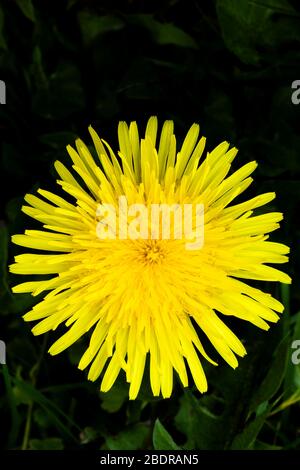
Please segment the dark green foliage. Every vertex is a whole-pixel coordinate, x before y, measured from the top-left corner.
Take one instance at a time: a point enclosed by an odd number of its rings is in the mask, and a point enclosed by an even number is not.
[[[300,339],[299,239],[300,163],[300,105],[291,104],[292,82],[300,78],[300,5],[296,0],[230,0],[200,1],[171,0],[140,2],[134,0],[70,1],[2,0],[0,7],[0,79],[6,82],[6,105],[0,105],[0,181],[1,202],[0,233],[0,339],[7,343],[7,365],[0,365],[0,443],[4,449],[276,449],[299,448],[300,365],[292,364],[292,342]],[[285,212],[282,228],[271,237],[289,244],[292,249],[288,270],[294,281],[292,287],[279,287],[266,283],[259,286],[284,302],[287,310],[279,323],[266,333],[234,319],[227,319],[227,323],[244,341],[248,354],[234,371],[220,359],[218,368],[205,364],[209,385],[209,392],[202,396],[192,387],[184,392],[176,380],[172,399],[164,400],[152,397],[147,376],[143,382],[139,399],[133,402],[128,401],[128,385],[122,375],[108,394],[99,393],[99,383],[91,384],[75,366],[87,342],[87,337],[58,357],[50,357],[46,352],[56,337],[56,333],[34,338],[21,316],[38,300],[28,295],[12,295],[10,287],[27,278],[8,274],[7,266],[21,250],[9,243],[10,235],[39,225],[20,212],[24,194],[40,187],[51,190],[55,188],[53,162],[57,159],[68,162],[65,146],[79,136],[89,145],[87,126],[91,123],[115,148],[117,121],[134,119],[143,127],[150,114],[157,114],[161,122],[165,118],[174,119],[179,144],[191,123],[199,122],[208,140],[208,151],[224,139],[241,149],[234,168],[254,159],[259,163],[255,182],[246,194],[250,197],[264,191],[276,191],[277,198],[269,208]]]

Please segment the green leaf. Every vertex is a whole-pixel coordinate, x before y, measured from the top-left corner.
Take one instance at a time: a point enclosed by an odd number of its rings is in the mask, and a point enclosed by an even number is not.
[[[30,70],[33,81],[37,89],[48,89],[48,78],[45,72],[44,67],[42,53],[41,49],[39,46],[35,46],[33,50],[32,57],[32,63],[30,67]]]
[[[139,423],[129,427],[123,431],[119,432],[117,435],[106,437],[106,446],[111,450],[132,450],[143,449],[145,446],[145,442],[148,437],[150,433],[150,429],[148,425],[141,423]]]
[[[90,13],[86,11],[83,11],[78,13],[78,19],[84,44],[89,45],[100,35],[109,32],[114,31],[118,31],[124,27],[124,22],[119,18],[115,16],[111,15],[98,16]]]
[[[36,424],[37,424],[39,428],[43,430],[49,428],[52,424],[51,420],[50,420],[48,415],[46,414],[42,408],[38,407],[39,408],[34,409],[33,414],[33,419]]]
[[[197,426],[195,413],[194,413],[192,401],[188,393],[186,391],[180,399],[180,407],[178,412],[175,417],[175,425],[178,430],[186,435],[187,440],[185,443],[184,448],[189,449],[195,448],[196,443],[194,438],[196,437],[194,432]]]
[[[0,372],[2,371],[6,393],[7,401],[9,406],[11,417],[11,423],[10,428],[8,431],[8,448],[10,448],[16,444],[16,440],[18,435],[21,422],[21,419],[17,407],[16,402],[14,399],[12,382],[12,378],[9,372],[7,365],[2,365]]]
[[[268,411],[256,417],[255,419],[245,426],[244,430],[235,437],[231,445],[231,450],[244,450],[248,449],[252,447],[258,434],[263,426],[268,415],[269,409]]]
[[[37,90],[33,98],[32,104],[34,112],[41,116],[52,119],[60,119],[69,116],[73,113],[78,112],[83,109],[85,102],[85,97],[81,82],[81,78],[79,70],[74,63],[60,63],[55,72],[49,78],[47,88],[42,88]]]
[[[61,438],[51,437],[53,438],[39,439],[31,439],[29,442],[29,449],[32,450],[63,450],[64,448],[63,442]]]
[[[49,400],[38,390],[30,384],[22,380],[20,380],[14,377],[13,382],[19,389],[23,394],[28,396],[34,402],[41,406],[43,409],[49,416],[53,423],[57,425],[57,427],[65,436],[70,438],[75,441],[77,440],[69,429],[62,420],[66,421],[68,425],[75,426],[77,427],[73,420],[58,407],[54,402]]]
[[[19,7],[23,13],[25,17],[26,17],[33,22],[37,21],[36,20],[35,16],[35,12],[34,7],[31,0],[16,0],[16,2]]]
[[[127,400],[128,396],[128,389],[127,384],[116,382],[112,388],[109,393],[99,393],[102,400],[101,408],[111,413],[115,413],[122,407],[123,403]]]
[[[171,23],[162,23],[154,19],[153,15],[149,14],[135,14],[128,17],[129,21],[141,26],[149,31],[152,37],[153,41],[158,44],[165,45],[174,45],[187,48],[197,49],[198,46],[195,40],[187,33],[178,27]]]
[[[244,62],[250,64],[257,64],[261,61],[262,50],[264,46],[266,50],[265,56],[268,56],[267,48],[277,44],[291,40],[300,40],[298,21],[296,13],[287,0],[263,0],[259,1],[237,0],[218,0],[216,5],[218,18],[226,46]],[[277,14],[276,21],[272,21],[275,14]],[[290,16],[287,20],[286,14]]]
[[[290,336],[287,336],[280,342],[273,356],[273,360],[270,365],[269,371],[259,387],[252,397],[250,405],[250,411],[255,411],[260,404],[271,399],[275,394],[278,390],[284,378],[289,356]]]
[[[259,441],[261,440],[256,440],[254,444],[253,450],[280,450],[283,448],[280,446],[269,444],[265,442]]]
[[[300,388],[293,393],[293,394],[283,401],[276,407],[274,406],[275,409],[273,409],[271,414],[273,415],[290,407],[295,404],[300,402]]]
[[[176,444],[171,436],[164,427],[161,423],[159,419],[157,418],[155,422],[154,428],[153,431],[153,445],[155,450],[180,450],[181,448]]]
[[[28,405],[30,404],[32,400],[31,397],[26,390],[25,391],[22,387],[18,387],[17,384],[14,388],[13,386],[13,396],[15,401],[17,405],[22,404]]]
[[[186,390],[180,400],[180,407],[178,412],[175,417],[175,424],[178,431],[185,434],[187,439],[183,447],[186,449],[194,449],[194,448],[210,450],[220,448],[222,445],[221,441],[223,436],[221,432],[222,426],[221,417],[214,415],[210,410],[204,397],[197,400],[191,391]]]

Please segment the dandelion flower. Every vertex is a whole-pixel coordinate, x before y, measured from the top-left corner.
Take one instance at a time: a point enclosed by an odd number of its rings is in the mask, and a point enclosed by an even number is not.
[[[237,358],[246,354],[243,344],[226,325],[226,316],[234,316],[268,331],[269,323],[277,322],[284,306],[269,294],[245,283],[245,279],[291,283],[290,276],[265,263],[286,263],[289,250],[285,245],[268,240],[268,234],[278,228],[283,215],[278,212],[256,215],[253,211],[274,199],[274,192],[262,194],[244,202],[232,203],[253,182],[250,176],[258,164],[254,160],[228,176],[237,150],[224,141],[204,157],[205,137],[199,138],[199,125],[193,124],[186,136],[181,147],[177,150],[173,121],[165,121],[159,139],[157,117],[150,117],[144,137],[140,139],[136,122],[120,122],[118,129],[119,151],[117,156],[108,143],[99,137],[93,128],[89,129],[95,148],[95,158],[80,139],[76,140],[76,148],[66,147],[72,161],[73,174],[59,161],[54,162],[59,178],[57,182],[67,194],[67,199],[43,189],[38,189],[39,197],[27,193],[22,211],[42,223],[44,230],[28,230],[11,238],[13,242],[34,251],[16,256],[9,270],[17,274],[42,275],[41,279],[20,284],[12,288],[15,293],[31,293],[34,297],[44,292],[44,298],[24,316],[25,321],[37,321],[31,332],[37,336],[65,324],[66,331],[49,349],[50,354],[55,355],[65,350],[85,335],[89,334],[89,344],[79,363],[81,371],[89,366],[88,379],[94,381],[101,375],[101,390],[105,392],[111,388],[122,368],[126,373],[130,399],[137,398],[148,357],[151,388],[154,396],[171,397],[175,370],[184,387],[188,386],[189,374],[200,392],[207,391],[207,381],[202,365],[203,358],[217,365],[205,352],[199,337],[204,334],[222,358],[234,369],[238,364]],[[115,206],[122,195],[130,204],[139,203],[148,207],[152,204],[204,204],[204,243],[200,250],[187,250],[185,237],[166,239],[160,236],[156,239],[101,238],[96,235],[98,203]]]

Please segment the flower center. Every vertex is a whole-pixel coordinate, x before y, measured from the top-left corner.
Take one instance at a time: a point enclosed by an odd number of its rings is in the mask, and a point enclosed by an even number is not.
[[[165,255],[163,251],[161,246],[155,241],[150,241],[152,242],[149,242],[143,247],[142,256],[144,263],[149,264],[155,264],[160,262],[164,259]]]

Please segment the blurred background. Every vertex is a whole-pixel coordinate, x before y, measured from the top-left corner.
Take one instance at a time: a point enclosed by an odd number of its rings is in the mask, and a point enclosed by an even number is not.
[[[193,449],[295,449],[300,447],[300,366],[291,361],[300,362],[300,355],[291,346],[300,336],[299,241],[300,161],[300,105],[292,104],[292,82],[300,78],[300,6],[297,0],[218,0],[211,1],[161,0],[154,1],[122,0],[117,1],[75,0],[64,1],[2,0],[0,8],[0,79],[6,84],[6,104],[0,104],[0,180],[1,202],[0,233],[0,337],[7,345],[7,365],[0,365],[0,445],[5,449]],[[266,209],[284,211],[285,217],[282,228],[271,236],[292,246],[289,266],[282,267],[293,277],[293,286],[279,286],[260,282],[259,287],[271,293],[285,304],[286,309],[281,321],[266,333],[232,318],[228,324],[244,340],[248,353],[235,372],[220,359],[218,368],[205,364],[210,388],[203,397],[193,388],[184,391],[177,381],[171,400],[152,398],[146,378],[137,401],[128,402],[128,387],[122,375],[108,394],[99,393],[99,383],[90,383],[76,366],[89,338],[84,338],[66,352],[54,358],[48,355],[47,350],[56,337],[56,333],[34,338],[21,316],[37,301],[28,294],[11,295],[10,287],[25,279],[8,274],[7,266],[21,250],[10,244],[10,236],[37,225],[20,211],[24,195],[39,188],[56,190],[53,162],[58,159],[68,164],[65,146],[79,136],[90,146],[87,128],[90,123],[116,150],[117,140],[117,124],[119,120],[136,120],[142,129],[150,115],[158,115],[160,122],[167,118],[175,120],[175,131],[179,144],[192,123],[199,123],[208,143],[208,151],[225,139],[240,149],[234,168],[255,159],[259,164],[253,185],[242,198],[251,197],[261,192],[276,191],[278,197]]]

